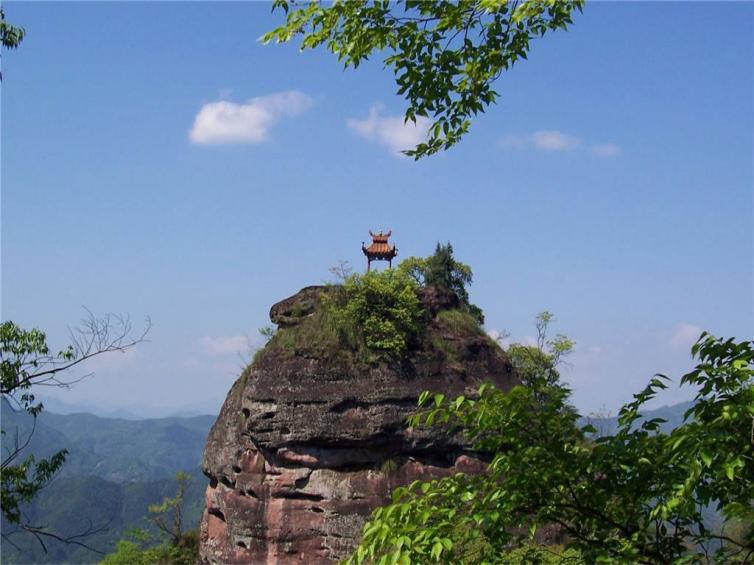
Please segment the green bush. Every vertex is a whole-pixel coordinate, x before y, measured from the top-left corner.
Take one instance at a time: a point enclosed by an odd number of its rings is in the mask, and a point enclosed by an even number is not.
[[[473,275],[471,268],[453,257],[453,248],[451,244],[441,245],[438,241],[434,254],[425,258],[409,257],[399,264],[398,270],[404,272],[422,286],[433,286],[451,290],[458,296],[464,309],[468,311],[480,324],[484,324],[484,316],[481,308],[469,302],[469,295],[466,287],[472,283]]]
[[[293,326],[279,328],[265,348],[258,351],[254,359],[255,363],[270,349],[279,348],[300,353],[327,357],[334,361],[340,359],[347,362],[367,362],[386,357],[394,359],[401,358],[405,355],[412,341],[421,335],[426,325],[427,315],[417,296],[419,284],[403,271],[390,269],[380,272],[374,271],[361,275],[355,274],[347,277],[342,285],[331,285],[322,293],[320,307],[310,316]]]
[[[418,283],[403,271],[389,269],[381,272],[374,271],[361,275],[351,275],[345,280],[342,292],[326,294],[323,300],[326,315],[330,318],[341,340],[347,342],[361,342],[370,352],[396,358],[400,358],[404,356],[412,340],[416,338],[422,333],[426,323],[426,313],[417,297]]]
[[[129,539],[118,541],[115,552],[105,556],[100,565],[150,565],[155,564],[178,565],[192,565],[198,561],[198,533],[196,529],[183,531],[183,513],[184,497],[191,478],[187,473],[177,472],[176,479],[178,484],[176,496],[172,498],[166,496],[161,503],[150,505],[148,509],[151,515],[150,519],[161,533],[160,537],[155,540],[148,531],[139,528],[129,531]]]
[[[144,547],[149,543],[150,537],[142,530],[136,530],[131,534],[134,540],[122,540],[118,541],[115,552],[105,556],[99,565],[191,565],[197,562],[198,556],[198,534],[196,530],[191,530],[183,533],[178,541],[165,542],[151,547]]]

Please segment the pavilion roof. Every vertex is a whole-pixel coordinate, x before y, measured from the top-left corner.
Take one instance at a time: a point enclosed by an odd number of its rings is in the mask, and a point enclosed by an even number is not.
[[[392,230],[385,232],[380,231],[375,233],[370,230],[369,233],[374,243],[387,243],[389,238],[392,234]]]
[[[393,231],[373,233],[370,229],[370,235],[372,238],[372,243],[367,247],[362,246],[362,250],[367,257],[371,259],[381,259],[386,260],[391,259],[397,255],[397,250],[394,245],[389,245],[388,240]]]

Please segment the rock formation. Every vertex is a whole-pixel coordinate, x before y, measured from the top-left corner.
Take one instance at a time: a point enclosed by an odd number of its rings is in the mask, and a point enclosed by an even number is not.
[[[506,354],[476,326],[462,323],[465,319],[454,293],[434,288],[422,288],[420,297],[430,319],[423,337],[411,347],[407,358],[400,362],[355,362],[347,355],[340,355],[317,348],[316,330],[304,332],[315,317],[324,287],[309,287],[272,307],[270,319],[281,327],[277,335],[234,384],[207,440],[203,463],[204,473],[210,478],[201,528],[200,556],[203,563],[333,563],[348,556],[358,543],[360,532],[372,509],[387,502],[393,488],[414,480],[436,478],[460,471],[474,473],[484,468],[483,456],[472,452],[462,438],[439,429],[407,430],[404,422],[424,389],[452,395],[472,394],[484,380],[506,389],[518,382]],[[301,329],[296,340],[282,338]]]

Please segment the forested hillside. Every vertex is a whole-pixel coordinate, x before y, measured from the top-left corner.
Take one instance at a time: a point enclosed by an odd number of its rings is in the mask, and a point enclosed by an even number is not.
[[[88,414],[60,415],[44,411],[38,417],[27,453],[45,457],[63,448],[67,449],[69,453],[59,477],[94,476],[116,482],[147,481],[173,477],[176,471],[198,468],[205,439],[214,417],[210,416],[137,420],[104,418]],[[33,418],[25,412],[15,412],[3,399],[2,428],[6,433],[3,443],[8,448],[17,433],[19,442],[25,442],[34,424]]]
[[[176,493],[175,473],[185,470],[192,478],[184,499],[184,522],[187,529],[197,526],[203,506],[202,497],[206,482],[200,470],[201,455],[207,433],[215,417],[170,418],[134,421],[99,417],[88,414],[60,415],[44,412],[38,418],[28,453],[44,457],[66,447],[70,453],[58,477],[22,510],[30,524],[46,526],[50,531],[65,537],[92,530],[104,529],[81,539],[85,544],[106,553],[113,550],[117,541],[124,538],[129,530],[136,527],[149,529],[148,506]],[[83,547],[43,538],[47,553],[31,534],[17,533],[2,542],[2,563],[96,563],[102,556]],[[2,411],[2,427],[8,434],[3,442],[4,449],[11,446],[16,432],[20,441],[25,441],[33,422],[27,414],[14,413],[5,402]],[[3,534],[9,534],[15,527],[3,522]]]
[[[118,540],[125,538],[129,530],[136,528],[145,528],[156,534],[148,519],[147,507],[175,494],[176,480],[166,478],[154,481],[139,481],[119,483],[92,476],[69,477],[60,477],[42,491],[36,499],[23,510],[31,523],[47,526],[49,530],[63,536],[70,536],[104,527],[105,529],[85,537],[80,541],[104,553],[113,551]],[[30,534],[20,533],[9,538],[12,543],[4,541],[2,545],[2,562],[19,564],[34,563],[98,563],[103,556],[82,547],[43,538],[47,551]],[[187,528],[195,528],[198,524],[203,507],[202,497],[206,482],[197,467],[191,474],[192,480],[185,497],[184,519]],[[3,533],[11,532],[13,527],[3,523]]]

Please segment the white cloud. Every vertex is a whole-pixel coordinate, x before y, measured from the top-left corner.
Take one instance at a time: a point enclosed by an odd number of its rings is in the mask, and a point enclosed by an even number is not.
[[[618,156],[622,154],[622,148],[620,145],[612,143],[605,143],[601,144],[595,144],[590,147],[591,153],[596,156],[603,157],[611,157]]]
[[[530,147],[540,150],[549,151],[564,151],[576,149],[581,143],[579,138],[556,130],[543,130],[525,135],[518,135],[510,134],[506,135],[500,139],[500,147],[507,149],[519,149]]]
[[[536,131],[530,136],[532,144],[538,149],[552,151],[557,151],[572,150],[579,146],[580,141],[577,137],[569,135],[559,131],[553,130]]]
[[[280,119],[297,115],[310,108],[312,104],[312,98],[298,91],[286,91],[248,99],[246,103],[240,104],[223,100],[205,104],[196,115],[189,137],[193,143],[203,144],[258,143],[267,140],[270,130]]]
[[[410,122],[404,123],[403,116],[390,116],[381,114],[383,109],[381,105],[374,105],[370,108],[368,116],[364,119],[347,119],[347,126],[363,138],[373,141],[385,146],[397,156],[402,156],[401,151],[412,148],[426,139],[427,132],[431,120],[421,117],[417,117],[416,123]]]
[[[236,336],[224,336],[212,337],[208,336],[202,337],[200,341],[202,349],[207,355],[214,356],[220,356],[247,352],[253,345],[247,336],[241,335]]]
[[[677,349],[688,349],[696,342],[703,330],[699,327],[695,325],[687,323],[681,323],[675,329],[670,339],[670,342],[673,347]]]
[[[570,151],[578,149],[588,149],[592,155],[603,157],[614,157],[622,154],[622,147],[614,143],[608,143],[584,145],[579,137],[556,130],[541,130],[528,134],[520,135],[508,134],[500,138],[499,144],[502,149],[518,149],[531,148],[543,151],[555,152]]]

